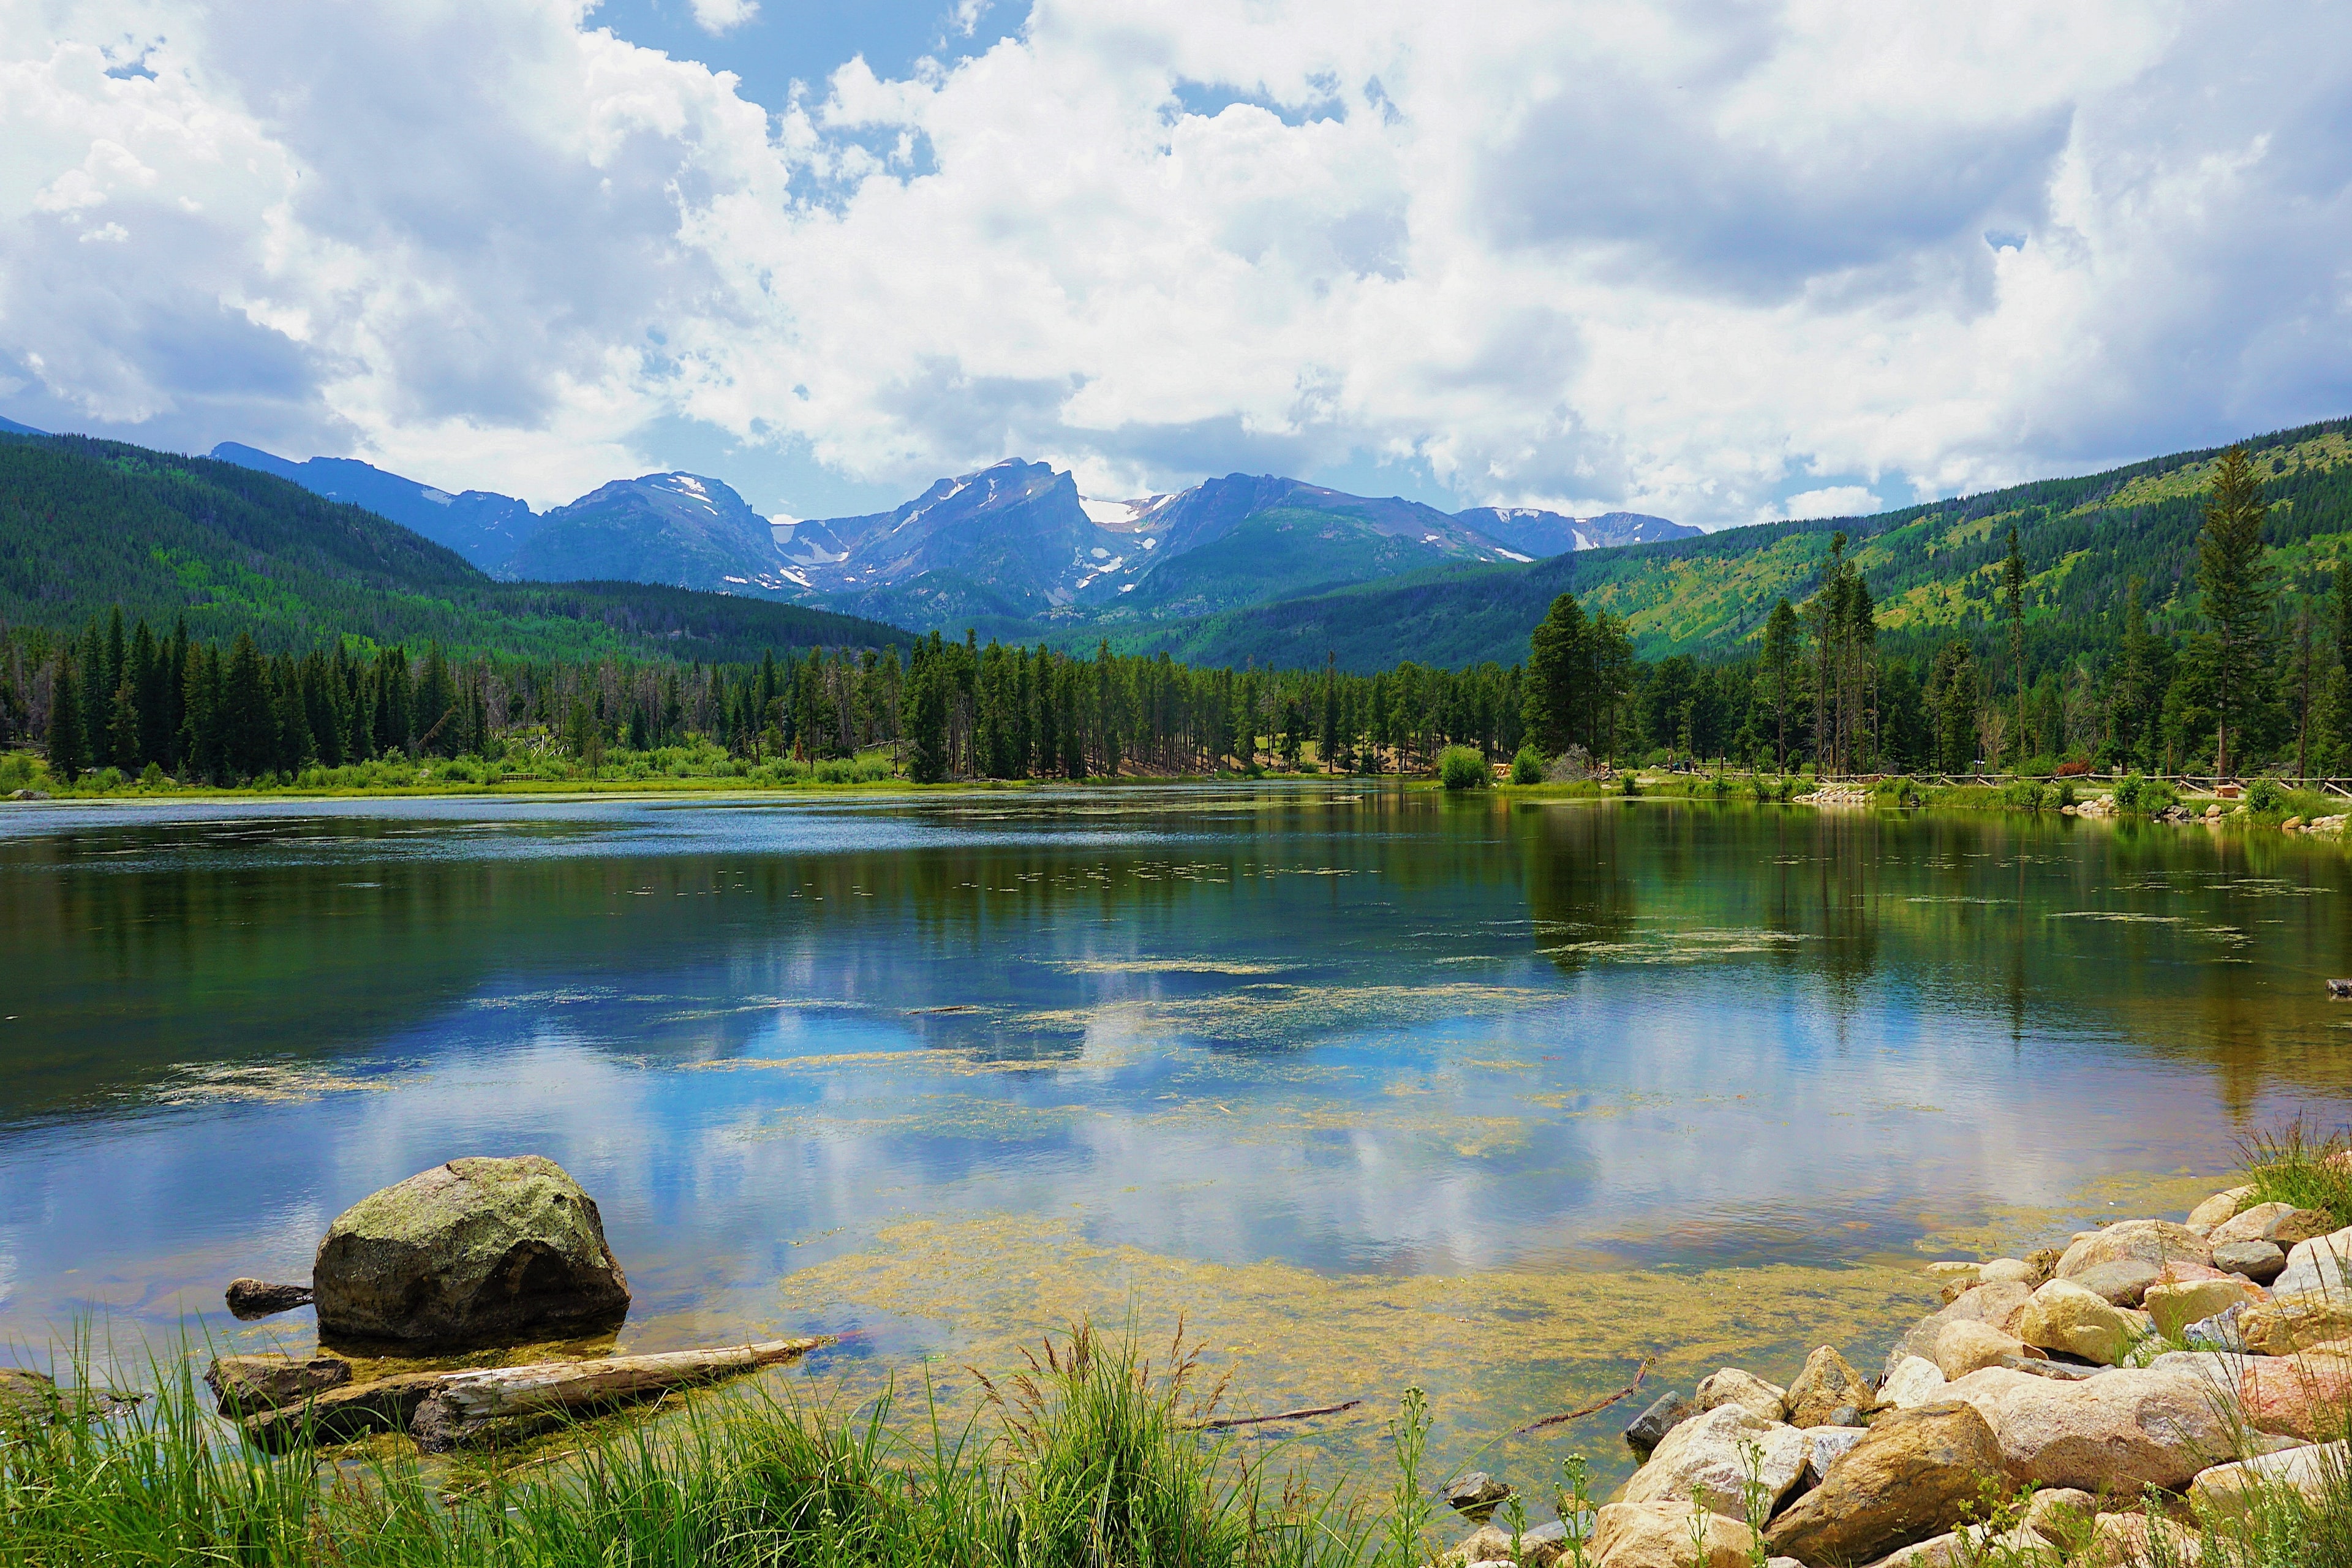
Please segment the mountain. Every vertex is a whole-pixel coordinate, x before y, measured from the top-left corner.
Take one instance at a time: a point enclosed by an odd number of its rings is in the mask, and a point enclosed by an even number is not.
[[[10,434],[28,436],[39,436],[47,433],[0,416],[0,434]]]
[[[735,491],[717,479],[672,471],[610,482],[575,501],[545,513],[505,564],[505,574],[524,579],[593,578],[659,583],[719,592],[784,594],[796,586],[785,576],[768,520],[753,511]]]
[[[1641,658],[1740,656],[1752,652],[1765,617],[1782,595],[1800,605],[1819,585],[1834,533],[1848,535],[1848,552],[1874,597],[1882,647],[1919,652],[1954,638],[1971,641],[1984,656],[2002,637],[1999,579],[2009,528],[2017,528],[2027,571],[2027,626],[2037,661],[2111,648],[2119,635],[2129,583],[2139,578],[2152,623],[2182,631],[2196,620],[2196,542],[2218,447],[2155,458],[2091,476],[2043,480],[1859,517],[1772,523],[1646,543],[1578,551],[1529,563],[1445,567],[1113,633],[1114,647],[1210,664],[1314,665],[1335,652],[1342,667],[1366,672],[1407,658],[1440,665],[1525,660],[1528,629],[1559,592],[1574,592],[1585,608],[1623,617]],[[2243,444],[2266,479],[2268,572],[2292,598],[2326,592],[2336,563],[2352,563],[2352,420],[2336,420],[2249,438]]]
[[[214,447],[209,457],[285,478],[320,495],[365,508],[454,551],[483,572],[499,573],[538,521],[528,504],[515,498],[474,489],[453,494],[357,460],[315,457],[299,463],[242,444],[226,441]]]
[[[1533,558],[1542,558],[1575,550],[1586,550],[1699,536],[1704,530],[1641,513],[1616,511],[1581,519],[1535,508],[1476,508],[1455,514],[1456,520]]]
[[[792,523],[782,547],[792,579],[805,592],[861,613],[942,626],[964,618],[1036,618],[1077,602],[1091,587],[1127,577],[1139,565],[1141,545],[1131,531],[1107,528],[1091,517],[1070,476],[1043,464],[1009,459],[973,473],[940,480],[914,500],[887,513]]]
[[[115,605],[162,626],[182,616],[199,637],[228,637],[248,630],[268,648],[305,647],[339,635],[542,657],[610,654],[710,660],[757,658],[765,647],[906,645],[911,637],[897,628],[802,605],[625,582],[519,583],[494,581],[455,552],[358,505],[330,500],[299,483],[245,465],[76,437],[0,436],[0,622],[73,630]]]
[[[986,627],[1015,637],[1047,626],[1116,626],[1220,610],[1282,595],[1392,575],[1438,563],[1527,559],[1477,529],[1421,502],[1361,498],[1276,476],[1231,475],[1172,494],[1122,500],[1082,497],[1070,476],[1044,464],[1012,459],[940,482],[892,512],[778,525],[791,577],[812,599],[908,625]]]

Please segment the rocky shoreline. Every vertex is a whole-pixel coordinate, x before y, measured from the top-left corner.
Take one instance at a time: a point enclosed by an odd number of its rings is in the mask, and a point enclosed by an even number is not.
[[[2324,1211],[2256,1201],[2251,1186],[2218,1193],[2180,1220],[2121,1220],[2028,1258],[1931,1263],[1946,1304],[1906,1331],[1873,1380],[1828,1345],[1816,1349],[1786,1387],[1731,1366],[1653,1403],[1625,1431],[1642,1466],[1612,1500],[1584,1518],[1585,1539],[1572,1542],[1566,1521],[1517,1534],[1488,1521],[1443,1556],[1440,1565],[1582,1563],[1596,1568],[1974,1568],[1984,1563],[2184,1568],[2200,1561],[2200,1526],[2242,1515],[2265,1489],[2292,1488],[2315,1502],[2345,1476],[2352,1384],[2352,1231]]]

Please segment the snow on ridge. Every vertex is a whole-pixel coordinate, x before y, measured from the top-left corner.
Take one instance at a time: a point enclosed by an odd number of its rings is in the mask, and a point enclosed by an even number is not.
[[[429,486],[421,487],[421,493],[424,499],[445,507],[451,505],[456,498],[449,493]]]

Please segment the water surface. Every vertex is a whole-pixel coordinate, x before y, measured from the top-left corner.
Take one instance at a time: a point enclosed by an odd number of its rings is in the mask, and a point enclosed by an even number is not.
[[[2229,1164],[2236,1137],[2300,1112],[2343,1121],[2352,1005],[2330,1007],[2321,981],[2349,972],[2343,853],[2310,840],[2051,818],[1870,815],[1643,801],[1513,803],[1342,784],[720,802],[405,801],[0,808],[0,1336],[26,1350],[92,1316],[121,1335],[303,1336],[307,1313],[244,1329],[216,1310],[233,1274],[299,1279],[331,1215],[367,1192],[455,1154],[542,1152],[593,1194],[636,1293],[625,1344],[647,1350],[765,1331],[853,1331],[803,1376],[863,1387],[892,1370],[985,1363],[1070,1314],[1131,1315],[1157,1337],[1187,1310],[1255,1409],[1430,1387],[1455,1447],[1616,1388],[1643,1354],[1684,1379],[1738,1356],[1781,1378],[1819,1339],[1871,1360],[1923,1303],[1907,1270],[1938,1249],[2061,1236],[2105,1206],[2173,1203]],[[1524,1467],[1575,1445],[1610,1454],[1605,1417],[1500,1449]]]

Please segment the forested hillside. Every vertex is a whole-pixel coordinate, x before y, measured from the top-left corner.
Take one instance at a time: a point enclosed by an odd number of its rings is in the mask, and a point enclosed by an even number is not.
[[[1850,536],[1849,558],[1876,602],[1882,647],[1916,653],[1959,637],[1985,654],[1995,638],[1994,578],[2011,527],[2017,529],[2028,574],[2024,591],[2030,668],[2036,673],[2121,644],[2125,591],[2135,577],[2145,581],[2148,618],[2158,632],[2184,632],[2194,618],[2193,563],[2203,500],[2218,449],[2165,456],[2088,478],[2047,480],[1865,517],[1760,525],[1696,538],[1574,552],[1533,563],[1454,566],[1113,636],[1114,646],[1209,663],[1310,664],[1336,652],[1342,667],[1370,672],[1408,656],[1447,665],[1524,658],[1526,629],[1562,591],[1622,620],[1644,660],[1687,653],[1707,662],[1755,653],[1763,622],[1780,596],[1801,601],[1821,586],[1834,533]],[[2246,441],[2271,509],[2265,536],[2284,615],[2323,590],[2336,560],[2352,558],[2352,421],[2336,420]]]
[[[180,620],[200,639],[250,635],[264,651],[305,648],[338,637],[537,655],[625,652],[706,659],[755,658],[765,648],[911,642],[909,635],[876,622],[747,598],[624,583],[518,584],[494,582],[454,552],[356,506],[330,501],[290,481],[237,465],[79,437],[0,436],[0,625],[72,631],[115,607],[164,627]]]

